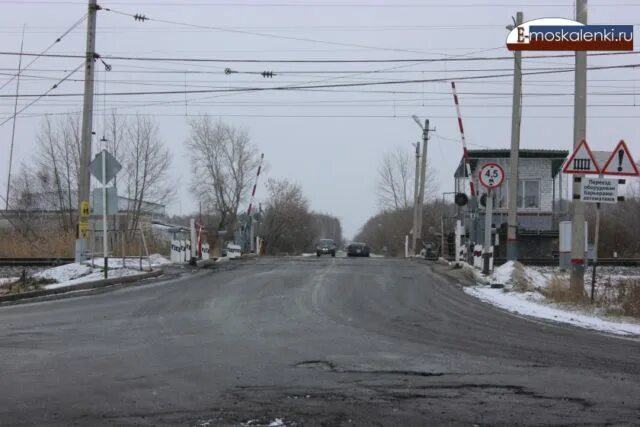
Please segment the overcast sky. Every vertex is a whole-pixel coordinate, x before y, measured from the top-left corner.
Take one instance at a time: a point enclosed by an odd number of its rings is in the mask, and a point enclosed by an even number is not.
[[[511,57],[505,46],[506,26],[520,9],[526,20],[545,17],[574,18],[574,1],[542,2],[407,0],[298,1],[294,0],[168,0],[140,1],[105,0],[98,16],[97,52],[103,56],[160,57],[164,61],[106,60],[114,68],[107,74],[101,63],[97,66],[94,128],[99,136],[103,131],[102,111],[117,108],[120,114],[150,114],[158,121],[163,139],[173,153],[173,174],[179,190],[177,200],[169,208],[170,212],[185,214],[197,208],[187,188],[191,178],[185,145],[189,117],[206,113],[248,130],[253,141],[264,154],[269,167],[258,188],[257,199],[265,196],[264,184],[267,177],[285,177],[302,185],[313,209],[340,217],[346,237],[351,237],[378,208],[375,187],[377,164],[385,152],[399,146],[411,150],[411,143],[421,138],[421,131],[409,116],[428,118],[436,129],[429,146],[429,166],[435,168],[440,192],[453,190],[453,172],[462,152],[449,82],[436,82],[333,88],[314,90],[114,96],[102,96],[102,92],[136,92],[210,89],[374,82],[397,80],[456,79],[469,148],[509,148],[512,77],[466,80],[461,77],[511,73],[513,60],[454,61],[387,63],[282,63],[275,60],[324,60],[437,59],[457,57]],[[640,157],[638,93],[639,68],[589,72],[588,141],[595,150],[612,150],[619,139],[625,139],[636,157]],[[572,145],[573,73],[524,77],[522,148],[570,149]],[[0,0],[0,51],[19,51],[22,26],[26,24],[24,52],[40,53],[86,13],[86,0],[56,1]],[[82,109],[82,97],[44,98],[18,117],[14,165],[27,161],[35,146],[34,136],[45,113],[58,114]],[[40,58],[26,71],[19,92],[39,95],[83,61],[77,58]],[[640,24],[640,1],[600,1],[589,4],[589,23],[602,24]],[[47,53],[80,55],[84,53],[86,20]],[[0,188],[5,191],[11,128],[10,122],[0,128]],[[535,68],[563,68],[574,65],[571,58],[535,59],[525,52],[524,73]],[[589,65],[640,64],[640,54],[590,58]],[[0,54],[0,87],[17,68],[18,57]],[[51,93],[82,93],[82,69],[65,82]],[[13,113],[13,98],[0,98],[0,122]],[[241,72],[274,71],[273,79],[254,74],[224,74],[226,68]],[[144,15],[157,21],[138,22],[118,12]],[[219,62],[186,62],[179,58],[223,59]],[[0,96],[15,93],[14,81],[0,90]],[[265,63],[227,62],[234,59],[269,60]],[[20,107],[33,100],[20,99]]]

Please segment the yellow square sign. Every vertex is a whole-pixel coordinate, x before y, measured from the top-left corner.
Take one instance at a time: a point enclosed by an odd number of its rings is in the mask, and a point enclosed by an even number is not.
[[[89,217],[90,214],[89,201],[82,201],[81,204],[81,211],[80,213],[81,217]]]
[[[78,226],[79,232],[79,238],[82,239],[86,239],[88,238],[89,230],[89,225],[87,221],[83,221],[85,222],[80,222]]]

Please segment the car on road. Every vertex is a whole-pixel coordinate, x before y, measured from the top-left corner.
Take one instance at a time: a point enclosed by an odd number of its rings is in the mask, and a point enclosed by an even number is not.
[[[237,244],[233,243],[228,243],[226,247],[226,248],[223,249],[222,254],[223,257],[234,258],[240,257],[241,255],[241,246]]]
[[[334,258],[336,254],[336,246],[335,242],[331,239],[320,239],[316,247],[316,255],[318,256],[330,254]]]
[[[347,256],[350,257],[358,256],[365,257],[370,257],[370,249],[366,243],[358,242],[351,242],[347,247]]]

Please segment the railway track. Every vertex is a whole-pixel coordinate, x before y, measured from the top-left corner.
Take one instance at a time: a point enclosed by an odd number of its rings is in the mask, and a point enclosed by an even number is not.
[[[74,262],[74,258],[58,257],[38,258],[34,258],[30,257],[28,258],[0,258],[0,266],[6,266],[10,267],[13,266],[53,266],[67,264]]]
[[[597,261],[599,266],[616,266],[635,267],[640,266],[640,258],[601,258]],[[537,266],[558,266],[559,262],[558,259],[550,258],[526,258],[517,260],[524,265]],[[494,262],[497,267],[507,262],[507,258],[496,258]],[[453,261],[453,258],[447,258],[448,261]],[[436,258],[433,258],[434,261]]]
[[[636,266],[640,266],[640,258],[601,258],[597,261],[599,266],[627,266],[631,267]],[[519,259],[518,261],[525,265],[538,266],[559,266],[559,260],[551,258],[532,258],[530,259]],[[494,261],[496,265],[501,265],[507,262],[507,259],[503,258],[498,258]]]

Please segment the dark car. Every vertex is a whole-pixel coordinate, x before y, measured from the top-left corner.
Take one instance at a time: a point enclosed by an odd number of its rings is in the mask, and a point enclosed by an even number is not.
[[[336,254],[336,246],[335,242],[331,239],[321,239],[316,247],[316,253],[318,257],[325,254],[330,254],[334,258]]]
[[[361,242],[351,242],[347,247],[347,256],[351,257],[355,256],[370,257],[370,248],[366,244]]]

